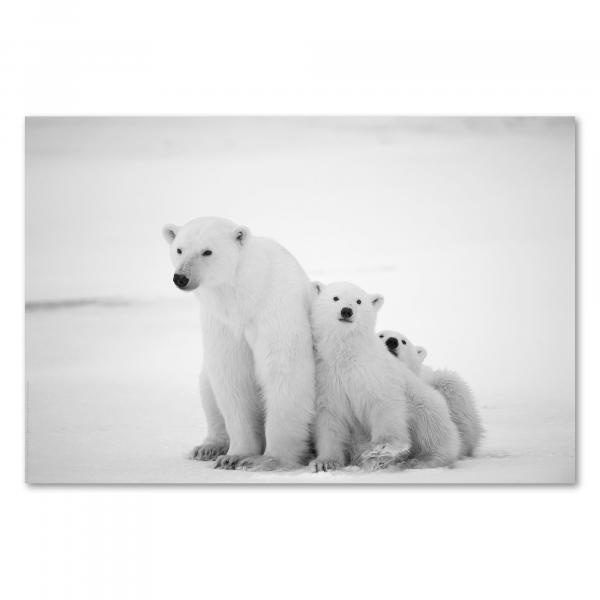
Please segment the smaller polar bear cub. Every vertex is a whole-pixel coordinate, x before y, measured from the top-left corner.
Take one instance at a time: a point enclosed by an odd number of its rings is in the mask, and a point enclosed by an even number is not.
[[[483,433],[481,421],[471,390],[464,380],[455,372],[448,370],[434,370],[422,364],[427,356],[425,348],[415,345],[405,336],[398,332],[389,330],[380,332],[378,336],[392,355],[396,357],[413,372],[442,394],[447,402],[451,417],[459,431],[461,440],[461,447],[460,456],[472,456],[480,443]]]
[[[459,448],[458,432],[450,419],[445,399],[405,367],[398,369],[398,364],[374,335],[376,315],[383,302],[383,296],[369,294],[353,284],[341,282],[326,286],[316,283],[317,295],[313,303],[311,317],[316,353],[317,379],[317,413],[314,431],[317,456],[310,466],[316,471],[326,471],[355,462],[368,469],[380,469],[396,464],[403,466],[428,467],[451,465],[457,457]]]

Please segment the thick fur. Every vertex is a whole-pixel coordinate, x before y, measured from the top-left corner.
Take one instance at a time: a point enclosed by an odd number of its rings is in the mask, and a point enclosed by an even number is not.
[[[458,430],[451,418],[447,402],[442,395],[405,367],[403,373],[407,382],[407,393],[409,413],[409,425],[412,443],[409,461],[404,466],[412,468],[428,468],[450,466],[459,458],[460,450],[460,438]]]
[[[378,336],[391,353],[401,362],[407,366],[417,375],[436,390],[440,392],[447,402],[451,417],[459,432],[461,441],[460,456],[472,456],[480,443],[484,432],[480,416],[471,391],[466,382],[454,371],[440,369],[434,370],[422,364],[427,355],[425,349],[420,346],[416,346],[405,336],[398,332],[388,330],[380,332]],[[399,342],[397,350],[393,353],[387,345],[389,338],[395,338]]]
[[[373,334],[376,314],[383,301],[381,296],[368,294],[353,284],[341,282],[324,286],[316,284],[317,293],[311,315],[317,360],[317,412],[315,425],[316,459],[310,464],[314,471],[328,471],[354,462],[369,470],[403,466],[422,467],[451,465],[457,456],[459,447],[458,432],[450,419],[444,399],[403,365],[394,360]],[[352,310],[352,315],[345,320],[342,310]]]
[[[442,394],[447,401],[452,419],[459,431],[461,439],[461,456],[473,456],[481,441],[484,432],[480,416],[473,398],[472,392],[466,382],[455,371],[440,369],[432,370],[427,367],[422,367],[422,375],[423,379]]]
[[[166,225],[162,232],[170,247],[175,274],[189,279],[184,291],[194,291],[201,306],[201,318],[204,353],[204,369],[199,381],[208,428],[207,436],[202,444],[194,449],[192,457],[201,460],[217,459],[216,467],[227,469],[271,469],[297,466],[305,460],[308,448],[309,428],[314,416],[315,366],[309,317],[310,306],[314,293],[310,281],[294,257],[275,241],[251,235],[248,229],[223,218],[209,217],[196,219],[181,227]]]

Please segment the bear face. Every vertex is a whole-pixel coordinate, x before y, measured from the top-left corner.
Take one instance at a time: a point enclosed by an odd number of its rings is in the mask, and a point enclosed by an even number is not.
[[[420,372],[422,364],[427,355],[426,349],[420,346],[416,346],[404,335],[395,331],[388,330],[377,333],[378,337],[383,343],[389,352],[408,366],[417,376]]]
[[[383,296],[376,294],[369,294],[359,287],[351,283],[343,282],[337,282],[325,286],[318,282],[313,283],[316,292],[316,296],[313,302],[311,313],[313,328],[320,336],[333,335],[345,335],[349,333],[366,333],[374,331],[377,312],[383,304]]]
[[[162,230],[164,238],[170,246],[170,255],[174,268],[173,282],[182,291],[195,291],[199,286],[214,287],[228,283],[233,283],[242,250],[250,235],[249,230],[226,219],[211,217],[194,219],[184,226],[165,225]]]

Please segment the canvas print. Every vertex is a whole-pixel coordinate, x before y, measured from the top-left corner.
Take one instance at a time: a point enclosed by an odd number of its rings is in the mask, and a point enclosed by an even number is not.
[[[573,118],[296,117],[281,117],[27,118],[25,123],[26,299],[26,480],[32,484],[565,484],[576,482],[576,124]]]

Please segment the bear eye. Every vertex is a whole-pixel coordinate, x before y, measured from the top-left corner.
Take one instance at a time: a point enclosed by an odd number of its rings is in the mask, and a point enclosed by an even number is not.
[[[180,255],[182,254],[182,251],[179,247],[177,250],[177,254],[181,254]]]
[[[407,341],[406,343],[406,340],[402,340],[402,344],[405,345],[406,345]]]
[[[359,299],[357,299],[357,304],[361,305],[360,304],[363,302]]]
[[[212,251],[210,250],[205,250],[202,254],[202,256],[208,256],[212,255]]]
[[[383,339],[384,336],[383,335],[379,335],[379,338],[382,339]]]
[[[339,297],[335,296],[333,297],[333,301],[337,302],[338,300],[339,302]]]

